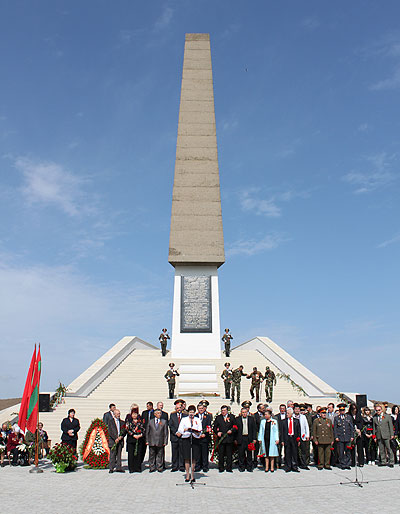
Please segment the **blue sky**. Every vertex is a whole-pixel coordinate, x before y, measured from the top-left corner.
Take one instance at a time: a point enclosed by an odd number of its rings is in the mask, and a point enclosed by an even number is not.
[[[59,380],[68,383],[124,335],[137,335],[154,344],[162,326],[171,327],[173,268],[167,263],[172,186],[185,32],[210,32],[211,39],[224,231],[227,260],[220,272],[221,324],[231,328],[236,344],[259,334],[270,337],[339,391],[365,392],[373,398],[400,401],[396,388],[399,357],[400,163],[400,7],[397,1],[280,2],[198,1],[4,2],[0,24],[0,297],[0,337],[1,345],[0,398],[21,395],[34,341],[41,341],[43,357],[43,390],[54,390]]]

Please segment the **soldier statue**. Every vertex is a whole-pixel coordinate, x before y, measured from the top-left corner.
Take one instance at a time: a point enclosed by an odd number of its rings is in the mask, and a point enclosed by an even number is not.
[[[269,366],[266,366],[266,369],[264,377],[265,385],[266,402],[271,403],[273,399],[273,389],[275,385],[276,387],[276,377],[275,373],[271,370]]]
[[[224,382],[225,392],[225,397],[226,399],[230,399],[231,394],[232,376],[232,371],[230,368],[230,363],[226,362],[224,366],[225,366],[225,368],[222,373],[221,376]]]
[[[251,381],[250,393],[252,400],[256,395],[256,401],[259,402],[260,400],[260,386],[263,379],[264,378],[261,372],[257,370],[257,367],[253,367],[253,372],[245,377],[252,380]],[[254,393],[255,390],[255,395]]]
[[[243,365],[240,365],[239,367],[232,371],[232,382],[231,399],[231,403],[233,403],[235,399],[235,390],[236,392],[236,399],[238,404],[240,404],[241,381],[241,377],[246,375],[243,371]]]
[[[233,336],[229,333],[229,329],[227,328],[222,338],[222,340],[224,343],[225,349],[225,353],[226,357],[229,357],[230,356],[231,346],[231,341],[233,338]]]
[[[169,336],[166,328],[163,328],[161,333],[159,337],[159,339],[161,346],[161,352],[163,357],[167,356],[166,355],[167,345],[168,339],[170,339],[170,336]]]
[[[168,384],[169,394],[169,398],[172,399],[174,398],[174,393],[176,382],[176,377],[180,375],[179,374],[178,370],[174,370],[175,364],[172,362],[168,364],[170,369],[165,373],[164,378],[166,378]]]

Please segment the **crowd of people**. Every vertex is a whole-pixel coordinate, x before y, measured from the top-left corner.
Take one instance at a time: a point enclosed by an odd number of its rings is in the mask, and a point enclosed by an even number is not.
[[[110,453],[109,472],[125,472],[122,466],[122,451],[125,443],[128,459],[128,473],[139,473],[143,471],[147,452],[149,473],[164,472],[167,468],[165,457],[165,447],[171,443],[171,472],[184,471],[186,481],[195,481],[194,472],[209,472],[210,463],[217,464],[219,472],[232,472],[234,465],[242,472],[258,469],[273,473],[279,468],[287,472],[307,471],[312,464],[320,470],[329,470],[333,467],[349,469],[353,466],[375,465],[392,467],[399,462],[400,415],[399,407],[395,405],[390,409],[385,404],[377,403],[372,411],[366,406],[359,410],[354,402],[349,405],[328,403],[327,407],[318,406],[314,411],[311,404],[299,404],[289,401],[279,406],[279,412],[274,413],[268,404],[258,403],[256,412],[251,412],[251,401],[242,402],[239,416],[232,414],[229,405],[222,405],[219,413],[215,416],[208,412],[209,401],[201,400],[197,406],[189,405],[181,398],[174,402],[175,409],[170,415],[164,409],[163,402],[158,402],[155,407],[149,400],[144,411],[140,412],[138,404],[133,403],[124,420],[115,404],[111,404],[102,419],[108,428]],[[13,465],[27,465],[29,461],[26,450],[27,439],[16,424],[11,427],[4,423],[0,434],[1,466],[5,466],[5,458]],[[70,409],[61,426],[62,433],[61,440],[76,451],[80,426],[74,409]],[[40,423],[39,429],[42,440],[47,440],[47,434]]]
[[[29,450],[33,447],[35,439],[35,435],[29,432],[23,433],[17,423],[11,424],[5,421],[2,425],[0,433],[0,466],[4,468],[7,459],[11,466],[16,466],[20,465],[24,466],[29,465],[32,458],[32,452]],[[43,428],[43,423],[38,423],[40,456],[47,455],[49,450],[48,445],[48,434]]]
[[[235,464],[241,473],[259,469],[273,473],[279,468],[287,472],[297,472],[310,469],[313,464],[320,470],[329,470],[333,467],[350,470],[351,466],[370,464],[393,467],[398,461],[400,426],[399,407],[393,406],[390,412],[384,404],[375,404],[373,413],[369,407],[363,407],[360,412],[355,404],[330,404],[326,407],[318,406],[315,411],[310,404],[298,404],[291,401],[280,405],[278,413],[274,413],[268,405],[259,402],[256,412],[250,413],[251,401],[242,402],[239,416],[235,416],[228,405],[222,405],[220,412],[214,417],[207,410],[209,404],[207,400],[200,401],[197,406],[189,405],[182,399],[174,401],[175,409],[170,415],[164,411],[163,402],[158,402],[155,406],[149,401],[141,414],[137,404],[132,404],[130,411],[122,421],[120,410],[112,403],[102,419],[108,425],[110,454],[109,472],[123,472],[121,456],[125,440],[128,457],[128,471],[133,474],[142,472],[147,449],[149,473],[166,471],[165,447],[171,443],[171,472],[183,471],[186,481],[195,481],[194,473],[200,471],[209,472],[210,461],[217,463],[219,471],[231,473]],[[76,449],[79,422],[75,417],[75,413],[72,409],[62,424],[62,440]]]

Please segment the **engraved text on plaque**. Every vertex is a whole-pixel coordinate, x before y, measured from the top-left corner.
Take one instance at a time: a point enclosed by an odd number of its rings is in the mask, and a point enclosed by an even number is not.
[[[211,276],[181,276],[181,332],[212,332],[211,290]]]

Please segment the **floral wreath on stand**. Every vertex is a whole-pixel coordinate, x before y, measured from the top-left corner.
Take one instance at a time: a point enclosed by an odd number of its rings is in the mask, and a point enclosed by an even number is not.
[[[108,444],[108,427],[99,417],[93,420],[86,433],[85,438],[80,448],[81,457],[87,468],[94,469],[106,469],[109,464],[110,450]]]

